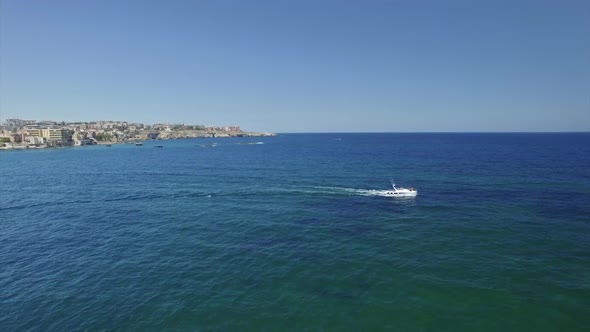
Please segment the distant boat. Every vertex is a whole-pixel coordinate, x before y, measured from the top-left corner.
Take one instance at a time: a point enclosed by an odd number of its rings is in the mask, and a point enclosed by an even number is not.
[[[155,148],[163,148],[163,146],[161,145],[156,145]]]
[[[405,188],[401,187],[397,188],[393,180],[394,179],[391,179],[391,183],[393,188],[393,190],[384,191],[383,196],[390,197],[413,197],[417,196],[417,190],[413,188]]]
[[[136,146],[140,146],[144,145],[140,142],[135,143]]]
[[[111,147],[112,145],[111,144],[107,144],[106,147]]]

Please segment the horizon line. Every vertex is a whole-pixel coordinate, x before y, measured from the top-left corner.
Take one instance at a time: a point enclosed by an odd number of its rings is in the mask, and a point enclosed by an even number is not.
[[[277,134],[486,134],[484,133],[491,134],[552,134],[575,133],[590,133],[590,129],[585,131],[405,131],[401,132],[395,131],[324,131],[305,131],[273,132]]]

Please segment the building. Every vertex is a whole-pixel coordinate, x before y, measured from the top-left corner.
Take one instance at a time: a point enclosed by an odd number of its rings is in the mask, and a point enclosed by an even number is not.
[[[84,138],[82,139],[76,139],[74,142],[74,146],[90,145],[97,144],[90,139]]]
[[[10,141],[13,143],[20,143],[24,141],[24,135],[21,133],[11,133],[10,136]]]
[[[231,132],[237,132],[241,131],[240,126],[224,126],[223,129],[224,131]]]
[[[48,140],[59,141],[65,142],[71,139],[71,134],[69,130],[62,129],[48,128],[43,128],[45,129],[41,129],[41,137],[42,137]]]
[[[38,137],[30,136],[28,138],[27,136],[27,141],[29,144],[38,145],[44,144],[44,139],[42,137]]]
[[[22,132],[25,136],[32,137],[42,137],[42,134],[41,129],[37,128],[24,128]]]
[[[34,125],[36,124],[36,120],[32,120],[12,119],[6,119],[5,123],[10,127],[20,127],[28,125]]]

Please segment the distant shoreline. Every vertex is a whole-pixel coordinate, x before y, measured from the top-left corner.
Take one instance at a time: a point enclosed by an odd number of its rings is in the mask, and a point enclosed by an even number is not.
[[[124,144],[132,144],[153,141],[185,140],[188,139],[202,139],[221,138],[219,139],[236,138],[261,137],[274,137],[278,135],[274,133],[247,133],[247,135],[232,135],[209,136],[183,137],[175,137],[157,138],[153,139],[149,138],[131,138],[119,141],[98,141],[94,144],[89,144],[76,146],[72,145],[46,146],[41,145],[37,146],[33,146],[30,144],[20,144],[7,147],[0,147],[0,151],[11,151],[34,150],[56,149],[65,148],[75,148],[91,146],[119,145]]]

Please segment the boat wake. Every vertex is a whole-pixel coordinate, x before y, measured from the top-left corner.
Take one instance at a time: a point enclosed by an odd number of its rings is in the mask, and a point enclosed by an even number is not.
[[[390,197],[391,190],[386,190],[364,189],[349,188],[337,187],[331,187],[315,186],[314,188],[318,189],[322,191],[327,194],[347,194],[351,195],[370,196],[375,196]]]

